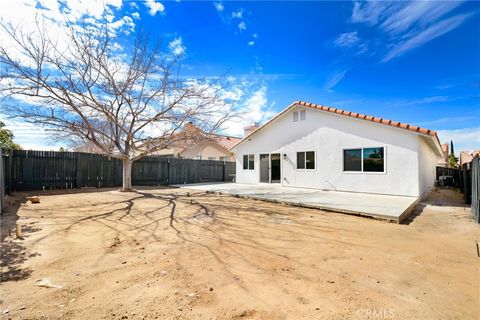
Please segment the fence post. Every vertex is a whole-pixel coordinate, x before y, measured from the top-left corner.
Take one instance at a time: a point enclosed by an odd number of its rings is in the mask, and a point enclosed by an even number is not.
[[[12,179],[13,181],[12,173],[12,169],[13,155],[14,151],[12,149],[9,153],[8,158],[8,162],[7,175],[8,177],[7,192],[9,195],[12,191]]]
[[[168,159],[167,162],[167,180],[166,178],[167,185],[170,185],[170,159]]]
[[[222,181],[225,182],[226,180],[225,181],[226,175],[226,163],[227,162],[223,161],[223,165],[222,176]]]
[[[3,158],[2,149],[0,146],[0,214],[3,212],[4,208],[5,187],[4,174],[4,169]]]

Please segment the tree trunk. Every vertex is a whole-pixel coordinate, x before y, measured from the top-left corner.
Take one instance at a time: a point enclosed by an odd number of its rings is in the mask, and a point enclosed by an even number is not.
[[[133,161],[129,159],[124,159],[122,160],[123,166],[122,185],[122,191],[128,191],[132,190],[132,171],[131,173],[132,165]]]

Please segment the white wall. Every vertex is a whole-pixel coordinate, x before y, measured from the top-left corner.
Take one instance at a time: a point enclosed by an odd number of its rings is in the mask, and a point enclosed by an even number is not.
[[[436,177],[436,168],[438,161],[439,157],[435,154],[423,137],[418,137],[419,141],[419,151],[418,155],[419,161],[419,191],[420,195],[430,190],[434,185]]]
[[[292,122],[292,112],[302,107],[296,107],[283,115],[236,148],[237,158],[237,183],[259,183],[259,154],[280,152],[282,156],[282,185],[287,186],[309,187],[330,190],[348,191],[417,196],[421,195],[431,176],[422,176],[423,181],[420,189],[419,182],[419,154],[420,140],[418,136],[402,129],[395,128],[363,120],[337,115],[322,111],[306,108],[307,115],[304,121]],[[384,147],[386,173],[343,172],[343,148]],[[296,151],[316,151],[316,169],[312,171],[304,171],[296,170]],[[255,153],[255,171],[243,170],[242,162],[243,154]],[[430,166],[430,160],[425,160],[423,169]]]

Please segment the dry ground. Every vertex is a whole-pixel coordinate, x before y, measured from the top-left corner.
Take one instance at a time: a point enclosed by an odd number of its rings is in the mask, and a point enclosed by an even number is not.
[[[50,192],[41,194],[41,204],[26,203],[21,195],[11,198],[12,206],[7,215],[2,216],[2,276],[0,306],[2,319],[314,319],[474,319],[479,315],[479,260],[474,246],[480,229],[469,217],[471,211],[463,206],[460,193],[450,190],[437,190],[417,208],[412,219],[401,225],[352,216],[250,200],[200,193],[187,194],[186,190],[166,188],[125,193],[112,190],[84,190],[72,193]],[[23,226],[24,240],[12,239],[7,233],[17,221]],[[61,288],[37,287],[37,279],[47,278]]]

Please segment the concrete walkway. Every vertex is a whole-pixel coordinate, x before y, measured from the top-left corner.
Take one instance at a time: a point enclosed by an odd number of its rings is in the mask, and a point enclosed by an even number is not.
[[[175,185],[177,187],[223,194],[229,194],[234,196],[280,203],[286,203],[292,205],[357,215],[366,216],[399,223],[410,213],[417,203],[418,198],[414,197],[371,194],[363,193],[329,191],[325,191],[313,189],[288,187],[272,184],[260,184],[220,183],[205,183],[201,184]]]

